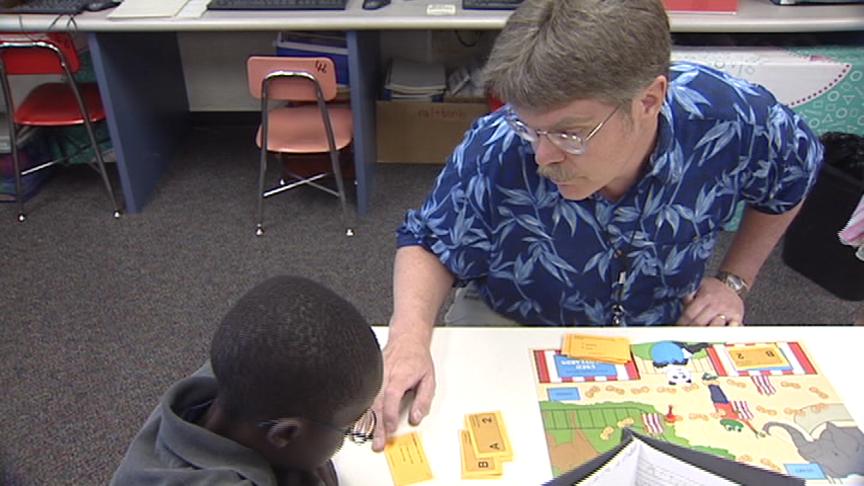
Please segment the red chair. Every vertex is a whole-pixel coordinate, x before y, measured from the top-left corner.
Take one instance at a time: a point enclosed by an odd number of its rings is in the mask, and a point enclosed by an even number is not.
[[[248,59],[247,68],[249,88],[253,97],[261,100],[261,112],[262,120],[256,138],[257,145],[261,148],[258,187],[258,202],[256,228],[256,235],[263,235],[263,199],[302,185],[309,185],[335,196],[340,199],[345,236],[353,236],[353,230],[348,223],[348,214],[343,180],[339,159],[339,151],[351,143],[353,136],[353,121],[350,107],[337,105],[329,106],[326,102],[333,100],[337,93],[334,62],[328,58],[301,58],[253,56]],[[306,177],[292,174],[290,183],[281,178],[279,185],[271,189],[264,189],[268,152],[298,154],[329,153],[331,162],[331,172],[325,172]],[[269,104],[271,100],[294,102],[317,102],[270,108]],[[316,182],[331,175],[335,177],[337,191]]]
[[[93,130],[93,123],[105,121],[105,114],[97,86],[93,83],[77,84],[73,75],[80,69],[80,61],[72,38],[67,34],[8,34],[0,34],[0,81],[7,110],[15,115],[8,117],[15,178],[16,199],[18,206],[18,220],[23,222],[26,218],[21,187],[21,177],[65,161],[68,157],[53,160],[24,171],[19,170],[21,165],[18,142],[21,131],[29,127],[51,128],[84,125],[96,160],[96,170],[100,174],[113,205],[115,218],[119,218],[121,213],[106,171],[104,160]],[[64,81],[41,84],[29,92],[21,104],[16,108],[12,99],[9,76],[16,75],[59,75],[63,75]]]

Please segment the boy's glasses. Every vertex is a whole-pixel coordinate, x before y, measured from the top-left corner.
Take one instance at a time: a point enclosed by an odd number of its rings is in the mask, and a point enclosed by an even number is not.
[[[356,421],[350,426],[346,428],[342,428],[328,423],[306,418],[305,420],[338,432],[351,441],[357,444],[362,444],[373,439],[374,431],[377,425],[377,414],[370,408]],[[258,427],[271,427],[279,423],[280,419],[263,421],[258,423]]]
[[[566,132],[551,132],[543,130],[537,130],[530,127],[520,120],[512,110],[508,109],[505,119],[508,124],[515,133],[522,139],[531,143],[537,143],[542,135],[544,136],[554,145],[565,152],[572,155],[581,155],[585,153],[587,143],[591,138],[597,134],[613,115],[617,112],[619,107],[616,107],[610,114],[590,131],[584,138],[577,134]]]

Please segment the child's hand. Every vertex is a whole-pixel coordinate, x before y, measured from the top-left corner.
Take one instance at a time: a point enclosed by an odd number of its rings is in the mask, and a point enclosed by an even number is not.
[[[338,478],[336,472],[335,467],[332,460],[328,460],[325,464],[319,467],[316,471],[316,475],[325,486],[338,486]]]

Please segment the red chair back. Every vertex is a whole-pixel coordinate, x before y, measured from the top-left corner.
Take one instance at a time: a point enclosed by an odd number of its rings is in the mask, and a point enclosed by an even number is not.
[[[38,48],[38,42],[42,42],[56,47],[65,56],[70,72],[75,73],[80,69],[80,62],[74,42],[71,36],[65,33],[0,33],[0,55],[7,73],[11,75],[25,75],[64,74],[59,58],[55,52],[48,48]],[[27,47],[11,47],[11,45],[31,44]]]
[[[316,79],[321,87],[323,95],[325,101],[333,100],[337,93],[335,66],[331,58],[321,57],[310,58],[267,56],[253,56],[248,59],[247,66],[249,89],[253,97],[260,99],[262,91],[262,82],[269,74],[279,71],[288,71],[308,73]],[[296,78],[283,77],[274,79],[270,82],[268,96],[272,100],[303,101],[317,101],[314,85],[308,80]]]

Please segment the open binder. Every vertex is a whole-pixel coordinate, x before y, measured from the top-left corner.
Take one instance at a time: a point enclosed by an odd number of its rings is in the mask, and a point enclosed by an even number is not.
[[[548,482],[546,486],[611,485],[621,486],[643,484],[688,484],[693,486],[738,485],[782,486],[805,485],[805,480],[787,476],[654,439],[634,432],[629,428],[623,430],[621,443],[611,450],[598,456],[579,467]]]

